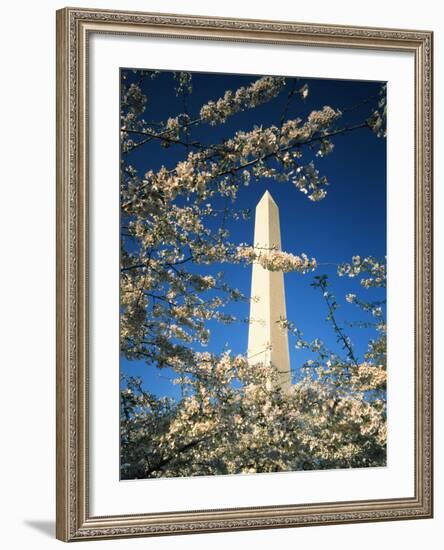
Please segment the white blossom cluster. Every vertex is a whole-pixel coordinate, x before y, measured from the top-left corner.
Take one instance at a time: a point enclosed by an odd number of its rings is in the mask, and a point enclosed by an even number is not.
[[[176,86],[175,88],[176,92],[176,96],[185,93],[192,94],[192,74],[189,72],[180,71],[182,72],[174,73],[174,77],[176,81]]]
[[[296,174],[293,180],[295,187],[308,197],[311,201],[316,202],[322,200],[328,192],[323,188],[328,185],[328,181],[325,176],[319,177],[319,171],[315,167],[315,166],[312,160],[307,166],[299,166],[296,170]]]
[[[126,106],[132,115],[132,118],[144,112],[147,102],[147,97],[143,94],[141,89],[138,85],[133,83],[129,87],[123,97],[122,103]]]
[[[362,258],[357,255],[352,258],[352,262],[340,264],[338,268],[338,276],[347,276],[352,278],[361,275],[366,274],[371,276],[363,277],[361,279],[361,284],[364,288],[377,287],[386,287],[386,264],[383,262],[371,256]]]
[[[227,90],[222,98],[215,101],[210,101],[200,108],[200,118],[204,121],[213,125],[225,122],[232,115],[245,109],[253,108],[272,99],[278,95],[285,85],[285,78],[278,77],[265,76],[257,80],[247,87],[240,87],[234,92]]]
[[[307,273],[316,269],[316,260],[313,258],[309,259],[307,255],[303,253],[300,256],[277,250],[260,250],[254,247],[242,246],[237,249],[237,258],[240,260],[246,260],[251,263],[256,262],[260,264],[265,269],[272,271],[280,271],[285,272],[296,271],[302,273]]]
[[[322,110],[316,111],[312,111],[308,117],[308,121],[314,133],[323,130],[327,128],[341,116],[341,111],[332,109],[330,106],[324,106]]]
[[[387,374],[385,365],[377,365],[368,362],[364,362],[355,367],[350,367],[351,375],[351,384],[360,391],[386,390]]]
[[[386,137],[387,133],[387,85],[381,86],[380,94],[380,98],[378,104],[378,108],[374,110],[371,116],[368,120],[368,124],[375,134],[379,137]]]
[[[183,397],[178,403],[155,398],[131,380],[121,394],[122,475],[124,479],[249,473],[372,466],[385,464],[386,432],[385,402],[377,396],[385,387],[385,368],[365,362],[353,368],[345,377],[342,365],[337,364],[326,369],[319,367],[294,385],[290,394],[284,395],[277,389],[270,389],[266,382],[274,379],[276,372],[272,365],[257,364],[252,370],[244,356],[233,356],[227,352],[218,357],[208,353],[200,354],[195,364],[177,375],[176,381],[183,389]],[[365,399],[363,395],[375,393],[375,399]]]

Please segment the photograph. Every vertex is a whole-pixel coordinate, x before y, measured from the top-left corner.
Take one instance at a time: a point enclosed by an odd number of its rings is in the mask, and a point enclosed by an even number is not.
[[[390,404],[391,387],[387,392],[386,327],[387,186],[386,81],[316,78],[282,75],[234,74],[157,70],[147,67],[120,67],[120,191],[120,340],[120,480],[254,474],[359,468],[383,468],[387,466],[387,408]]]

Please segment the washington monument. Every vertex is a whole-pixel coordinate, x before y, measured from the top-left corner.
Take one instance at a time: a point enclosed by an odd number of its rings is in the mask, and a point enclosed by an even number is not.
[[[280,318],[286,319],[286,311],[284,281],[283,271],[271,271],[264,268],[256,261],[252,269],[251,301],[250,310],[250,322],[248,340],[248,359],[251,366],[261,362],[272,366],[278,371],[277,384],[284,392],[288,392],[291,387],[291,373],[287,330],[280,327],[278,323]],[[281,250],[281,244],[279,210],[271,195],[267,190],[257,205],[255,215],[254,246],[261,255],[267,255],[271,250]]]

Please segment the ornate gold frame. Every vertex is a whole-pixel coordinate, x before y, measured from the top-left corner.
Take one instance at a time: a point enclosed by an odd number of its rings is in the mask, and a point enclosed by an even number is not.
[[[57,12],[57,482],[57,538],[66,541],[105,538],[209,532],[357,522],[426,518],[432,518],[432,165],[432,32],[223,18],[65,8]],[[86,48],[88,35],[93,32],[102,32],[250,42],[300,44],[315,46],[344,47],[412,52],[415,57],[416,76],[415,95],[415,172],[415,254],[415,323],[416,327],[415,378],[415,496],[410,498],[287,506],[147,514],[131,516],[91,517],[88,510],[88,426],[87,383],[88,377],[87,338],[87,238],[87,161]]]

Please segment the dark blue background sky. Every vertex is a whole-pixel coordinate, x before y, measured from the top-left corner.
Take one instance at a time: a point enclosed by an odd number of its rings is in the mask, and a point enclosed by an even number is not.
[[[363,290],[357,279],[339,278],[334,264],[350,260],[353,255],[385,257],[386,251],[386,141],[376,137],[371,130],[365,128],[334,138],[335,149],[330,156],[315,159],[321,176],[326,175],[330,183],[326,198],[314,204],[290,182],[282,183],[267,179],[240,189],[236,206],[253,210],[265,190],[269,189],[280,210],[282,249],[298,255],[302,252],[315,257],[320,265],[315,272],[305,275],[290,273],[285,275],[287,315],[303,332],[306,339],[321,338],[335,351],[340,349],[330,325],[325,321],[326,307],[320,292],[309,286],[315,275],[327,274],[340,305],[337,316],[340,321],[362,320],[363,316],[354,305],[346,303],[345,293],[354,292],[366,299],[385,299],[384,290]],[[367,118],[377,102],[381,82],[310,79],[300,77],[298,87],[308,82],[309,94],[305,101],[294,97],[285,118],[304,118],[313,110],[328,105],[345,111],[339,126],[350,126]],[[203,124],[192,131],[193,138],[209,144],[231,136],[239,129],[247,131],[258,125],[279,124],[291,84],[289,79],[284,90],[273,100],[261,106],[230,117],[226,123],[214,127]],[[183,112],[183,98],[175,96],[173,72],[165,72],[152,79],[145,79],[143,88],[148,97],[145,120],[161,121]],[[226,90],[248,85],[259,76],[192,73],[193,92],[186,101],[191,118],[197,117],[201,106],[210,99],[217,100]],[[124,156],[126,160],[143,173],[150,169],[156,170],[163,165],[171,169],[184,155],[184,149],[179,146],[163,149],[156,140]],[[121,358],[122,372],[143,377],[145,388],[158,395],[178,395],[178,388],[169,382],[174,373],[147,367],[144,363]],[[246,353],[248,326],[244,321],[230,325],[213,325],[208,351],[221,352],[225,345],[234,353]],[[251,267],[224,265],[227,281],[249,296],[251,281]],[[229,224],[231,241],[253,243],[254,219],[253,214],[250,220]],[[363,357],[369,338],[376,336],[373,330],[347,328],[358,356]],[[291,363],[296,375],[299,367],[310,355],[294,348],[294,339],[290,338]],[[248,318],[249,304],[241,303],[229,308],[242,319]],[[220,271],[220,265],[204,271]],[[130,81],[138,80],[138,75],[131,74]],[[308,162],[312,157],[308,153],[305,158]]]

